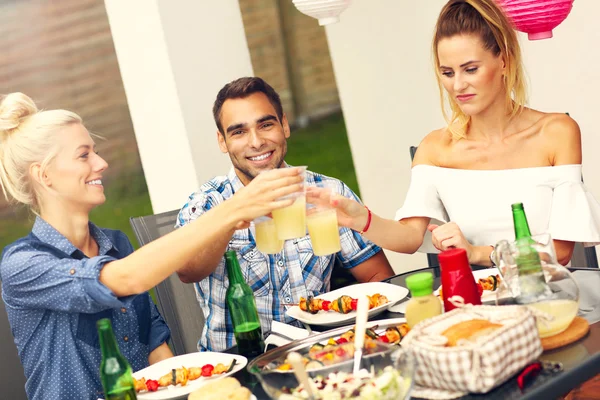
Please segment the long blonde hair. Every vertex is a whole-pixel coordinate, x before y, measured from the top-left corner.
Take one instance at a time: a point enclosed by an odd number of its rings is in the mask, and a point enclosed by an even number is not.
[[[75,113],[64,110],[56,110],[40,111],[31,98],[22,93],[16,92],[5,96],[0,103],[0,186],[5,197],[9,201],[21,203],[30,206],[35,213],[39,213],[39,194],[29,172],[32,163],[40,163],[43,172],[55,157],[59,149],[56,136],[61,129],[68,125],[82,122],[80,117]]]
[[[437,21],[432,45],[434,64],[440,95],[442,111],[448,124],[448,129],[455,139],[465,138],[471,116],[464,114],[454,99],[448,96],[451,115],[447,114],[445,93],[439,68],[438,45],[442,39],[464,34],[475,34],[479,36],[486,50],[490,51],[496,56],[502,56],[505,63],[505,71],[504,82],[506,90],[506,99],[507,109],[511,118],[519,114],[524,108],[527,102],[527,92],[520,47],[516,33],[506,16],[493,0],[450,0],[442,9]]]

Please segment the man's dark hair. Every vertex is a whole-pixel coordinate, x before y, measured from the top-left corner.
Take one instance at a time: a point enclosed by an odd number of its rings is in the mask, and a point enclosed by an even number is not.
[[[267,83],[262,79],[258,77],[242,77],[227,84],[219,91],[213,106],[213,117],[220,133],[226,135],[220,120],[222,107],[226,100],[231,99],[245,98],[255,93],[262,93],[266,95],[269,101],[274,108],[276,112],[279,122],[281,122],[283,117],[283,110],[280,98],[276,91]]]

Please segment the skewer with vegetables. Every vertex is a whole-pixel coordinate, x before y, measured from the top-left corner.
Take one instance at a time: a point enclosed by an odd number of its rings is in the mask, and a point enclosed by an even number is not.
[[[146,391],[156,391],[161,387],[166,387],[171,385],[175,386],[181,384],[181,386],[185,386],[190,381],[195,380],[201,377],[211,377],[215,375],[219,375],[231,371],[234,367],[236,363],[236,359],[233,359],[231,364],[227,365],[220,363],[214,366],[211,364],[207,364],[201,367],[190,367],[189,369],[184,367],[173,369],[168,373],[164,375],[157,380],[149,379],[147,380],[143,377],[138,380],[134,378],[133,379],[136,392]]]
[[[298,307],[303,311],[309,312],[314,315],[320,311],[333,311],[346,314],[352,311],[356,311],[357,307],[358,299],[354,299],[349,296],[344,295],[332,301],[329,301],[309,296],[307,300],[302,296]],[[389,303],[389,301],[386,296],[378,293],[371,296],[366,295],[369,299],[369,309],[374,308]]]

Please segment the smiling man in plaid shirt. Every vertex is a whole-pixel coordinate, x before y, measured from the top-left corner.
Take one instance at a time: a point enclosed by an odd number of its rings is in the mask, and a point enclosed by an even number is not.
[[[199,254],[196,260],[177,272],[183,282],[194,283],[198,300],[205,316],[206,324],[199,345],[199,350],[222,351],[235,344],[233,329],[225,298],[228,282],[223,254],[228,250],[236,251],[244,277],[254,292],[263,332],[269,333],[273,319],[284,323],[300,326],[298,321],[285,315],[285,303],[299,303],[300,297],[309,294],[317,295],[328,291],[333,267],[337,258],[343,267],[348,269],[359,282],[380,281],[394,274],[382,250],[359,234],[346,228],[340,228],[341,252],[327,256],[314,256],[309,236],[285,241],[284,248],[279,254],[265,255],[256,249],[253,228],[232,230],[211,248]],[[241,189],[262,171],[286,166],[284,161],[290,129],[278,95],[273,88],[261,79],[245,77],[234,81],[220,89],[212,111],[218,128],[217,139],[221,152],[229,154],[233,166],[228,175],[216,177],[201,186],[200,190],[192,194],[179,213],[177,227],[187,224],[218,204],[228,199]],[[326,181],[335,186],[338,192],[347,197],[358,200],[357,196],[341,181],[312,172],[307,171],[307,185]]]

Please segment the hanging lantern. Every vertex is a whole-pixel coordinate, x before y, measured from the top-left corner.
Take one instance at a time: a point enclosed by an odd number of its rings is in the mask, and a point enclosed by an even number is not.
[[[339,16],[350,4],[351,0],[292,0],[297,9],[302,13],[318,20],[321,26],[339,22]]]
[[[527,33],[529,40],[536,40],[549,38],[553,37],[552,30],[562,22],[567,17],[571,10],[574,0],[496,0],[499,6],[503,9],[513,24],[516,30]]]

